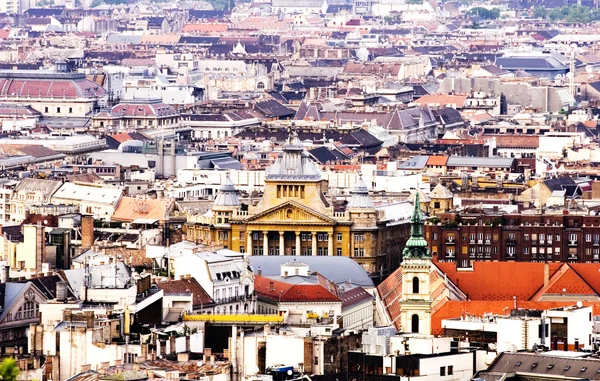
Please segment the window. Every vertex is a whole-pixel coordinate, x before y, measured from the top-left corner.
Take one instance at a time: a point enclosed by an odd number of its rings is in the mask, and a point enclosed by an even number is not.
[[[57,107],[56,110],[57,113],[60,113],[61,112],[61,108],[59,107]]]
[[[341,248],[337,248],[336,253],[337,256],[342,256],[342,250]]]
[[[72,107],[69,107],[68,109],[68,113],[71,114],[73,113],[73,111]]]
[[[508,257],[513,257],[515,253],[515,248],[514,246],[511,246],[507,247],[507,253]]]
[[[357,242],[364,242],[364,234],[362,233],[355,233],[354,236],[354,241]]]
[[[363,257],[364,255],[364,248],[355,248],[354,251],[354,255],[358,257]]]
[[[342,233],[337,233],[337,241],[340,242],[342,241]]]
[[[590,234],[586,234],[585,237],[585,242],[591,242],[592,240],[592,235]]]
[[[412,284],[412,293],[415,294],[419,294],[420,282],[418,277],[413,277]]]
[[[449,365],[447,368],[447,375],[453,375],[453,365]]]
[[[446,374],[446,368],[447,367],[443,366],[441,367],[440,368],[440,376],[445,376]]]
[[[419,333],[419,317],[417,314],[413,314],[411,318],[411,332],[414,333]]]
[[[44,112],[47,113],[49,112],[49,107],[46,106],[44,109]]]
[[[573,242],[577,241],[577,234],[575,233],[570,233],[569,236],[569,240]]]
[[[266,89],[265,88],[265,84],[262,82],[258,82],[257,85],[257,89],[262,90]]]

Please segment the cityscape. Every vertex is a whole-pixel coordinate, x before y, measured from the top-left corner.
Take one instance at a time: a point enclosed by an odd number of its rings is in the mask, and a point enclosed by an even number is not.
[[[598,0],[0,0],[0,381],[600,381],[600,6]]]

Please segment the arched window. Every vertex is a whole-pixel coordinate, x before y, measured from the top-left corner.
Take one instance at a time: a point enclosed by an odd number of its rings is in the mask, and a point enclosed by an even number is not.
[[[258,82],[257,85],[257,89],[262,90],[266,89],[265,88],[265,84],[262,82]]]
[[[417,314],[413,314],[411,320],[411,332],[414,333],[419,333],[419,317]]]
[[[412,293],[415,294],[419,294],[419,289],[420,287],[419,282],[420,284],[419,278],[415,276],[412,280]]]

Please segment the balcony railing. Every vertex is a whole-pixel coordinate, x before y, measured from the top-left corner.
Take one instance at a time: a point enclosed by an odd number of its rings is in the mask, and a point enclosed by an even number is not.
[[[576,246],[578,245],[578,241],[576,240],[569,240],[569,241],[568,245],[571,246]]]
[[[455,243],[455,239],[453,238],[446,238],[445,243],[447,244],[454,245]]]
[[[510,246],[516,246],[517,243],[515,239],[511,239],[509,238],[506,242],[507,245]]]

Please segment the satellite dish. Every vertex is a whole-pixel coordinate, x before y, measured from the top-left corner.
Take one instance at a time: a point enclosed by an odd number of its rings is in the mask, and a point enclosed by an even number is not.
[[[576,304],[576,305],[578,308],[582,308],[583,306],[582,302],[580,301],[579,300]]]
[[[292,370],[288,370],[287,373],[287,375],[292,376],[293,373]]]

